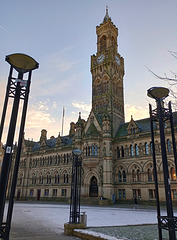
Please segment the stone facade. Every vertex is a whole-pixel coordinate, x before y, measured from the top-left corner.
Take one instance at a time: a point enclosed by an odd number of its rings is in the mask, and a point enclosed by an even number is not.
[[[114,25],[106,10],[106,14],[101,24],[96,27],[97,39],[97,53],[91,56],[92,90],[92,109],[86,122],[82,117],[80,113],[76,123],[71,122],[70,127],[69,135],[47,138],[47,131],[43,129],[41,133],[40,141],[36,142],[24,139],[22,149],[16,194],[17,199],[66,199],[70,198],[70,191],[72,167],[72,150],[78,148],[83,151],[82,158],[82,177],[81,196],[87,198],[97,197],[101,198],[130,200],[134,197],[144,200],[155,200],[155,188],[153,176],[153,169],[150,128],[150,123],[148,118],[135,121],[131,117],[130,122],[125,123],[124,118],[124,95],[123,88],[124,66],[124,60],[119,53],[117,44],[118,28]],[[177,188],[175,168],[169,122],[167,122],[165,130],[168,158],[168,163],[171,182],[172,194],[173,199],[177,199]],[[157,156],[157,164],[159,187],[160,201],[165,199],[163,179],[163,173],[158,125],[154,122],[155,136],[155,144]],[[175,131],[177,126],[176,122],[177,114],[174,114],[174,119]]]

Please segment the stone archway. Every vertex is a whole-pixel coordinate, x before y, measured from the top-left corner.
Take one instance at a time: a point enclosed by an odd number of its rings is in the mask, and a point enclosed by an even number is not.
[[[94,176],[91,178],[90,185],[89,197],[98,197],[98,191],[97,178]]]

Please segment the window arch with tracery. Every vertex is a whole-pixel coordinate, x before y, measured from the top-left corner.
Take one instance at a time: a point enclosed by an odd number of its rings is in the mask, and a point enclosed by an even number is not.
[[[100,42],[100,50],[101,52],[106,50],[106,36],[105,35],[101,37]]]

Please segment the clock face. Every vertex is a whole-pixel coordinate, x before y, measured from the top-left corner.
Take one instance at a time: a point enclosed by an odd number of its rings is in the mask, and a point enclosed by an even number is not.
[[[104,61],[105,57],[103,54],[101,55],[97,58],[97,62],[100,63]]]
[[[120,60],[118,56],[116,54],[115,59],[116,62],[119,66],[120,64]]]

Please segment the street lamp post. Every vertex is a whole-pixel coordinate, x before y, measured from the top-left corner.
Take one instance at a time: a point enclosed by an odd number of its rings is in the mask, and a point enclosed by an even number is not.
[[[72,151],[73,155],[72,174],[71,187],[70,208],[70,214],[69,223],[71,223],[75,224],[80,223],[80,199],[81,181],[81,167],[82,161],[80,156],[82,153],[82,151],[78,149],[76,149]]]
[[[26,115],[30,87],[32,70],[36,69],[39,65],[34,59],[29,56],[24,54],[17,53],[6,56],[6,61],[11,65],[10,72],[8,80],[7,88],[1,122],[0,131],[0,140],[2,135],[4,124],[7,106],[9,97],[14,98],[13,106],[11,116],[9,128],[6,142],[0,178],[0,238],[3,238],[4,240],[8,240],[10,231],[15,191],[17,180],[19,164],[23,137]],[[19,134],[17,152],[15,161],[15,165],[13,174],[12,185],[8,187],[10,187],[10,195],[7,213],[7,217],[5,222],[3,222],[4,212],[6,197],[7,188],[8,184],[12,158],[12,154],[13,144],[16,126],[20,101],[20,100],[24,100],[23,109],[21,118],[21,122]],[[18,74],[18,78],[12,77],[12,76],[14,68]],[[24,81],[24,75],[28,72],[28,79]]]
[[[158,225],[159,229],[163,229],[167,229],[169,232],[169,239],[172,240],[176,240],[175,229],[175,225],[176,219],[173,214],[173,210],[171,192],[170,181],[168,167],[166,148],[165,140],[164,127],[164,122],[170,118],[170,112],[169,110],[164,108],[163,105],[163,101],[168,95],[169,91],[167,88],[159,87],[153,87],[147,90],[148,94],[148,96],[156,100],[157,105],[157,109],[156,109],[152,111],[151,106],[150,104],[150,115],[151,121],[158,121],[159,123],[160,137],[161,147],[161,151],[163,167],[164,180],[165,190],[166,201],[167,217],[165,216],[160,216],[160,207],[159,203],[158,194],[156,197],[157,203],[158,221]],[[153,134],[153,126],[151,122],[151,133],[152,143],[154,143],[154,139],[152,138]],[[159,239],[162,239],[162,234],[161,230],[159,232]],[[155,148],[153,148],[153,160],[154,158],[155,152]],[[157,188],[158,188],[157,182],[157,178],[155,180],[156,188]],[[154,160],[154,168],[156,171],[156,163]],[[156,194],[158,193],[157,189],[156,189]],[[155,174],[157,175],[157,171]]]

